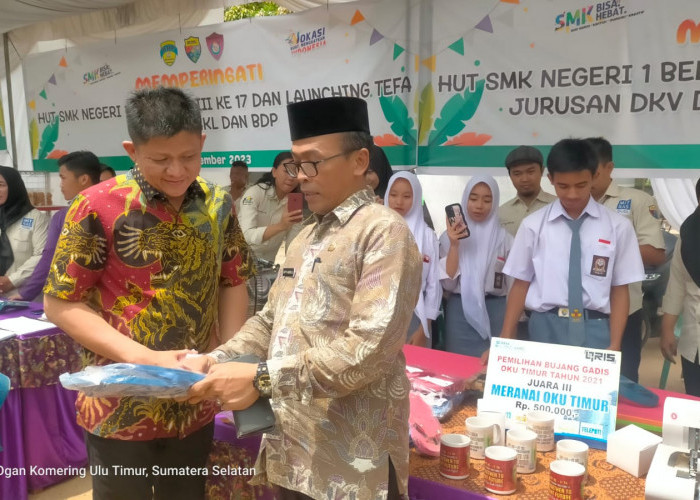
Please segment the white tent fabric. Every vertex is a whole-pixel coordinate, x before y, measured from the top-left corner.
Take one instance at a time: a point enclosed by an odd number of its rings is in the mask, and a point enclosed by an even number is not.
[[[659,208],[664,216],[675,230],[679,230],[682,223],[698,206],[695,189],[695,180],[687,179],[670,179],[654,178],[650,180]]]

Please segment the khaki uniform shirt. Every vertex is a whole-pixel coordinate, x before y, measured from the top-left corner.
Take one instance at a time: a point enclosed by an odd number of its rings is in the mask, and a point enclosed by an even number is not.
[[[276,430],[264,435],[253,481],[257,485],[265,480],[319,499],[352,498],[368,500],[386,499],[390,459],[395,466],[400,493],[407,494],[409,389],[402,348],[421,286],[422,260],[412,235],[402,217],[386,207],[374,203],[371,190],[361,190],[352,195],[327,215],[304,227],[292,244],[264,309],[245,324],[233,339],[211,354],[222,360],[239,353],[252,353],[266,359],[272,383],[272,407],[276,417]]]
[[[653,197],[638,189],[621,187],[612,181],[602,198],[598,201],[608,208],[627,218],[632,222],[639,245],[649,245],[663,250],[665,247],[660,220],[655,218],[656,202]],[[630,314],[642,308],[642,282],[629,284],[630,306]]]
[[[261,185],[257,184],[247,189],[242,198],[237,216],[245,238],[257,258],[261,258],[273,262],[280,247],[284,242],[289,249],[289,244],[303,227],[301,223],[293,225],[289,230],[281,232],[263,242],[263,234],[268,226],[280,221],[287,206],[287,196],[280,200],[277,196],[273,186],[266,190]]]
[[[700,289],[691,278],[683,262],[681,255],[681,239],[676,244],[670,270],[670,276],[663,302],[662,309],[664,313],[671,314],[676,316],[683,315],[681,333],[678,342],[678,352],[682,356],[693,363],[700,347]]]
[[[514,237],[515,236],[522,221],[525,217],[556,200],[556,196],[541,190],[532,202],[529,207],[517,196],[501,205],[498,213],[501,226]]]
[[[8,268],[6,275],[17,289],[23,284],[32,274],[41,257],[46,241],[51,217],[48,213],[34,209],[7,228],[7,233],[14,256],[13,264]]]

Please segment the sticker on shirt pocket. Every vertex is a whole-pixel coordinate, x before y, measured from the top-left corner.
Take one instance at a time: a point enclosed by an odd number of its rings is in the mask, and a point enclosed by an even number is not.
[[[34,218],[26,217],[24,217],[21,222],[21,228],[26,229],[32,229],[34,225]]]
[[[591,267],[590,274],[594,276],[607,277],[608,267],[610,257],[598,255],[593,255],[592,263]]]

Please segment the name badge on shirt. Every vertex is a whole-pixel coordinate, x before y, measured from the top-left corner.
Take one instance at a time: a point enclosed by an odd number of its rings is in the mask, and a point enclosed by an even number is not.
[[[630,199],[626,200],[620,200],[618,203],[617,208],[617,212],[622,215],[629,215],[631,212],[631,207],[632,201],[633,200]]]
[[[494,279],[494,286],[493,284],[494,289],[501,289],[503,288],[504,278],[504,273],[500,272],[495,272]]]
[[[608,267],[609,261],[609,257],[604,256],[594,255],[593,258],[590,274],[596,276],[604,277],[607,276]]]
[[[32,229],[34,224],[34,218],[24,217],[21,222],[21,228],[26,229]]]
[[[283,277],[294,278],[295,274],[295,269],[293,268],[283,268],[282,275]]]

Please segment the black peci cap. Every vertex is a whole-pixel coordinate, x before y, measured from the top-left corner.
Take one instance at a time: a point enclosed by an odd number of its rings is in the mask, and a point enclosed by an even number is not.
[[[334,133],[359,131],[370,134],[367,104],[363,99],[351,97],[333,97],[299,102],[287,105],[291,141]]]

